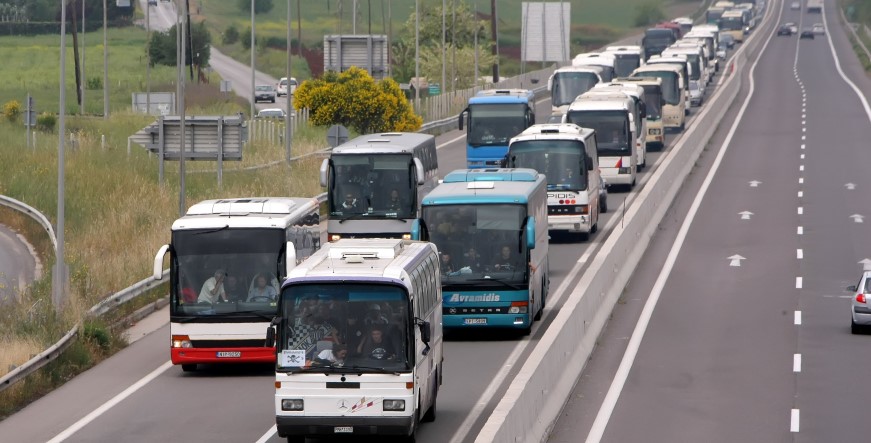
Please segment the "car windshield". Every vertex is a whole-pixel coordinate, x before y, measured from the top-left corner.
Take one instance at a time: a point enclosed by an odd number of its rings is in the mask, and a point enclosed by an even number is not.
[[[257,86],[256,89],[258,91],[268,91],[272,90],[272,87],[270,86]]]
[[[283,117],[284,115],[282,111],[261,111],[259,114],[260,117]]]

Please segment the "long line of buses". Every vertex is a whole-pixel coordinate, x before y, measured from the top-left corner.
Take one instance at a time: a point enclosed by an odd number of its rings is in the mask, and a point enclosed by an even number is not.
[[[664,148],[666,131],[682,131],[691,105],[702,103],[691,99],[693,87],[705,91],[719,66],[717,25],[695,25],[656,54],[647,55],[641,46],[608,47],[603,52],[579,54],[570,65],[556,70],[548,82],[554,114],[547,124],[535,124],[535,96],[528,90],[488,90],[469,100],[467,109],[459,116],[458,127],[467,130],[467,169],[450,172],[440,182],[435,137],[416,133],[365,134],[334,149],[320,168],[320,182],[326,188],[327,242],[322,244],[321,205],[316,199],[275,197],[219,199],[197,203],[172,225],[170,243],[161,247],[154,260],[154,278],[162,279],[165,255],[169,254],[171,360],[185,371],[196,371],[197,365],[236,362],[275,362],[275,404],[277,433],[291,442],[304,440],[306,435],[369,434],[401,435],[413,440],[418,423],[435,419],[437,398],[443,375],[443,329],[506,328],[528,334],[545,307],[549,287],[548,232],[563,231],[584,240],[597,231],[600,214],[607,211],[605,184],[631,189],[647,162],[647,148]]]

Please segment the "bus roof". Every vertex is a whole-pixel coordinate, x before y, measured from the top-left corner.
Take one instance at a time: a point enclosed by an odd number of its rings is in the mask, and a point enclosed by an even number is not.
[[[662,82],[662,78],[651,76],[649,77],[639,76],[637,77],[619,77],[614,79],[614,82],[619,83],[629,82],[640,85],[645,86],[661,86]]]
[[[429,143],[435,143],[434,137],[428,134],[412,133],[388,132],[362,135],[332,149],[331,154],[345,154],[382,153],[394,153],[412,152],[415,147]]]
[[[644,52],[641,46],[633,45],[627,45],[625,46],[609,46],[605,49],[605,53],[614,55],[627,54],[640,55]]]
[[[523,104],[530,103],[530,100],[526,97],[522,97],[507,95],[503,96],[497,95],[491,95],[487,96],[474,96],[469,99],[469,104]]]
[[[538,124],[531,126],[518,135],[512,138],[509,142],[509,146],[515,142],[531,140],[566,139],[584,140],[590,137],[594,134],[594,130],[589,128],[584,128],[572,123],[558,123],[556,124]]]
[[[622,111],[629,112],[630,110],[627,100],[631,102],[633,100],[623,93],[623,98],[617,97],[611,99],[607,98],[603,99],[598,99],[586,97],[580,97],[570,104],[568,112],[575,111],[590,111],[594,110],[601,111]]]
[[[637,74],[641,74],[655,72],[673,72],[680,75],[683,71],[683,66],[673,63],[655,63],[639,67],[632,74],[633,78]]]
[[[502,204],[528,204],[535,192],[544,192],[546,184],[544,175],[534,170],[526,168],[516,168],[514,169],[494,169],[456,170],[446,176],[444,181],[423,199],[422,205],[477,204],[483,203]]]
[[[317,200],[313,198],[271,197],[250,197],[248,198],[236,198],[205,200],[190,207],[185,215],[174,222],[171,230],[223,228],[284,228],[298,220],[307,216],[320,207]],[[315,219],[307,222],[317,222]]]
[[[530,182],[535,181],[538,177],[538,172],[532,169],[526,168],[501,168],[499,169],[461,169],[453,171],[445,176],[442,183],[457,183],[461,182],[466,183],[470,182],[491,181],[519,181]]]
[[[615,58],[612,54],[604,53],[582,53],[575,56],[572,61],[572,65],[577,66],[593,65],[614,67]]]
[[[436,253],[435,246],[427,242],[397,239],[341,239],[334,242],[325,244],[315,253],[292,270],[283,286],[287,286],[296,283],[333,281],[337,282],[359,281],[364,282],[385,281],[407,286],[403,281],[403,275],[416,264],[419,257]]]
[[[474,97],[492,97],[496,96],[501,97],[513,97],[524,98],[528,100],[534,100],[534,92],[526,89],[491,89],[478,91]]]

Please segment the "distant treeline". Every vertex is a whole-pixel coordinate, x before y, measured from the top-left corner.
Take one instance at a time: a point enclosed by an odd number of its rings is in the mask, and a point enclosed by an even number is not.
[[[86,29],[90,31],[96,30],[102,27],[103,13],[103,0],[0,0],[0,35],[28,35],[60,33],[61,3],[67,4],[67,29],[71,26],[73,13],[75,14],[80,28],[82,21],[82,6],[84,1],[84,10]],[[109,26],[127,26],[132,24],[136,1],[131,0],[132,7],[116,7],[116,0],[108,0],[106,13]]]
[[[28,36],[50,34],[60,34],[61,22],[0,22],[0,35],[5,36],[9,35],[16,36]],[[119,18],[115,20],[109,20],[107,27],[123,27],[132,25],[132,18],[128,19]],[[96,31],[102,29],[102,19],[98,20],[86,21],[86,32]],[[72,34],[71,23],[68,21],[66,30],[67,34]],[[81,29],[81,23],[77,29]]]

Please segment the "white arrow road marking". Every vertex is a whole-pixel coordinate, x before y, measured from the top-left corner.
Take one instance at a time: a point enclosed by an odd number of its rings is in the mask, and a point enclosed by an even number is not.
[[[864,216],[858,214],[854,214],[850,216],[854,221],[856,223],[863,223],[863,220]]]
[[[741,265],[740,261],[746,259],[746,258],[736,254],[734,255],[729,257],[726,259],[730,260],[730,266],[735,267],[740,267]]]
[[[739,213],[739,216],[740,214],[742,220],[749,220],[753,214],[752,212],[748,211],[744,211]]]
[[[760,185],[761,183],[762,182],[755,180],[749,182],[751,188],[752,187],[758,187],[759,183]]]
[[[854,183],[846,183],[845,186],[847,190],[855,190],[856,186]]]

